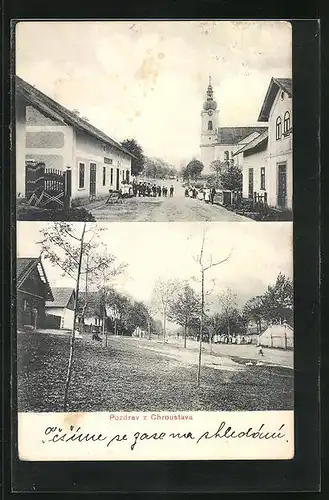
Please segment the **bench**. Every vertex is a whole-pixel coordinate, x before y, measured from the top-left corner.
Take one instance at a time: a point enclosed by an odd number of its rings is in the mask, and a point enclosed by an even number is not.
[[[122,203],[122,196],[120,192],[118,191],[111,191],[110,189],[109,194],[109,195],[106,201],[106,204],[109,204]]]

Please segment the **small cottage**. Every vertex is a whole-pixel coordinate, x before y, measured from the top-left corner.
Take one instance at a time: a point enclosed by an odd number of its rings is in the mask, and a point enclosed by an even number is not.
[[[288,349],[292,349],[294,346],[294,332],[292,327],[286,323],[282,323],[284,324],[271,325],[260,335],[259,340],[259,344],[263,346],[277,348]]]
[[[62,329],[72,330],[73,326],[74,317],[75,299],[75,291],[71,288],[55,287],[52,289],[54,300],[52,301],[46,301],[46,314],[60,317],[60,322],[59,327]]]
[[[17,290],[17,325],[18,329],[27,328],[35,330],[44,327],[46,322],[46,312],[45,308],[46,302],[51,303],[54,299],[53,294],[40,258],[17,258],[16,264]]]

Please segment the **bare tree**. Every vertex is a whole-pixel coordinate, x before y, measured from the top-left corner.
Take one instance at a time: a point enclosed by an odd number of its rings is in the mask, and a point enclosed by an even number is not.
[[[169,279],[168,280],[158,279],[155,283],[154,287],[152,304],[155,309],[162,313],[163,337],[163,344],[166,340],[166,325],[169,308],[169,304],[178,288],[178,284],[177,280]]]
[[[100,280],[103,275],[107,276],[116,274],[122,270],[120,266],[114,267],[116,257],[108,252],[106,245],[99,243],[101,229],[92,222],[90,226],[84,221],[81,232],[77,229],[81,225],[72,226],[74,225],[64,222],[54,222],[48,225],[46,229],[41,229],[40,233],[42,237],[38,243],[41,245],[41,253],[52,265],[57,266],[62,270],[62,275],[71,277],[75,282],[75,302],[73,324],[70,340],[70,348],[66,379],[64,391],[63,409],[67,412],[69,386],[71,381],[74,358],[75,335],[77,318],[79,310],[79,296],[81,280],[85,279],[87,284],[89,279],[96,280]]]
[[[205,262],[204,251],[205,242],[206,236],[205,230],[203,233],[200,253],[196,258],[195,256],[195,261],[199,264],[201,277],[201,304],[200,323],[199,346],[198,368],[197,377],[197,385],[200,386],[201,371],[202,351],[203,331],[204,327],[205,307],[205,283],[204,285],[205,277],[205,273],[212,268],[221,264],[225,263],[230,258],[232,251],[230,252],[228,256],[221,260],[215,262],[214,263],[211,256],[207,263]]]

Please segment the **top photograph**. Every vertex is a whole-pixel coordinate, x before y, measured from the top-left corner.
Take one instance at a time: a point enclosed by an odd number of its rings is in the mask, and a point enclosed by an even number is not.
[[[12,77],[14,134],[13,160],[16,165],[16,220],[35,221],[155,222],[196,221],[256,222],[261,221],[291,221],[293,197],[292,52],[292,27],[285,21],[20,21],[13,25],[14,68]]]

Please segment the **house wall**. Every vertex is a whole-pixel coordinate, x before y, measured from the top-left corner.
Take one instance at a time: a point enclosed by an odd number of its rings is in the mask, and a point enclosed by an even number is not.
[[[128,169],[129,175],[131,179],[131,158],[118,150],[109,147],[99,140],[84,132],[75,130],[75,163],[72,172],[72,198],[80,198],[89,197],[90,193],[90,163],[96,163],[96,196],[108,194],[109,189],[116,189],[117,173],[117,169],[119,169],[119,183],[126,179]],[[79,163],[85,164],[84,186],[79,188]],[[103,168],[105,168],[105,185],[103,185]],[[111,167],[113,170],[113,179],[111,183]],[[112,164],[105,163],[112,160]]]
[[[66,308],[54,307],[46,307],[46,313],[58,316],[62,317],[61,318],[61,328],[71,330],[73,327],[74,313],[75,312]]]
[[[282,135],[281,139],[276,140],[276,120],[278,116],[281,116],[282,124],[282,130],[283,132],[284,115],[286,111],[290,111],[290,127],[293,127],[292,118],[292,99],[284,92],[282,100],[281,97],[281,90],[280,90],[274,101],[269,117],[269,171],[270,173],[268,199],[269,205],[274,207],[278,205],[277,201],[278,187],[278,163],[286,163],[287,167],[287,208],[292,208],[293,173],[292,172],[293,167],[292,152],[292,133],[286,137]]]
[[[16,125],[15,129],[16,137],[15,136],[16,142],[16,189],[17,197],[25,197],[25,135],[26,117],[26,113],[25,109],[26,105],[25,101],[18,94],[15,101],[15,121]]]
[[[253,192],[262,193],[265,192],[260,189],[261,185],[261,168],[265,166],[265,189],[268,193],[269,189],[269,184],[270,182],[268,169],[267,165],[268,149],[266,148],[265,150],[257,152],[248,156],[244,156],[243,167],[243,197],[248,199],[249,191],[249,168],[253,168],[253,181],[254,185]]]
[[[30,289],[30,291],[18,290],[17,295],[17,324],[18,328],[26,326],[30,326],[40,328],[42,328],[44,324],[45,312],[45,300],[41,297],[35,296]]]

